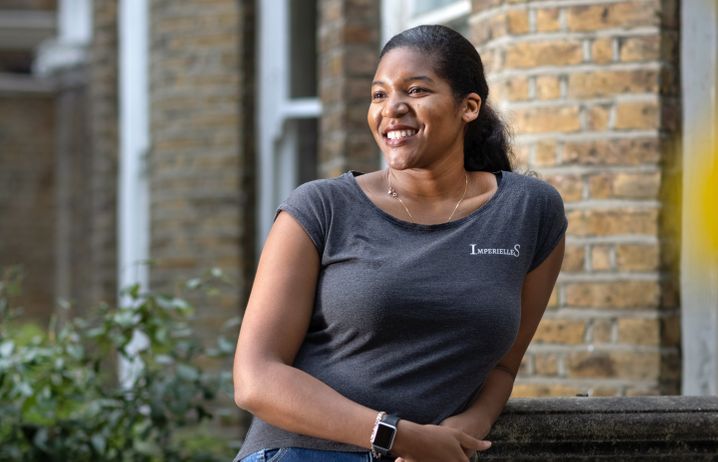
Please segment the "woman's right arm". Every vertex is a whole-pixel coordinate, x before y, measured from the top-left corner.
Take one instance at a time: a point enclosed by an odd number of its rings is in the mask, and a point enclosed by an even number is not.
[[[235,401],[238,406],[247,410],[266,422],[288,431],[368,448],[370,435],[378,411],[349,400],[327,385],[292,365],[306,333],[311,317],[320,265],[318,252],[309,238],[296,220],[287,213],[280,213],[271,229],[261,256],[254,283],[243,319],[236,350],[233,370]],[[484,450],[488,445],[458,430],[428,425],[420,425],[400,420],[394,452],[409,461],[435,460],[450,461],[466,461],[463,448]]]

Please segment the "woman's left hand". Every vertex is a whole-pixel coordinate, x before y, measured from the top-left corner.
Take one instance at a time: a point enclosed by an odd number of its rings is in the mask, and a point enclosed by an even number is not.
[[[489,432],[490,426],[484,429],[480,422],[480,420],[475,417],[471,416],[466,413],[462,413],[444,419],[439,425],[459,430],[467,434],[480,440],[484,440],[484,438]],[[465,455],[470,459],[477,451],[473,449],[464,449]],[[399,457],[395,459],[395,462],[406,462],[404,458]]]
[[[490,425],[482,425],[480,419],[465,412],[444,419],[439,425],[460,430],[461,431],[483,441],[490,430]],[[472,450],[465,450],[466,456],[470,458],[473,456],[476,451]],[[395,462],[404,462],[400,457]]]
[[[480,419],[477,418],[466,413],[462,413],[449,417],[443,420],[439,425],[457,429],[462,431],[482,441],[489,432],[490,428],[489,426],[482,425]]]

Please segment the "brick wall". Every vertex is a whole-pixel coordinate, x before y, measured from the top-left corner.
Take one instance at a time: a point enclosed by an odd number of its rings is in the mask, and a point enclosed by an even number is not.
[[[678,90],[678,2],[674,0],[586,1],[561,0],[549,2],[508,0],[473,1],[472,36],[486,64],[492,90],[490,100],[501,109],[515,128],[518,167],[533,169],[560,190],[565,201],[569,224],[565,263],[549,307],[525,359],[515,390],[515,396],[592,394],[597,395],[629,395],[679,392],[680,369],[678,312],[676,290],[676,230],[680,226],[670,193],[680,163],[673,146],[679,129],[680,105]]]
[[[84,66],[57,69],[53,75],[57,85],[56,96],[56,132],[54,150],[56,161],[54,174],[56,183],[55,199],[56,232],[54,237],[55,265],[55,298],[69,302],[75,308],[77,313],[82,313],[94,305],[92,286],[94,275],[93,261],[90,243],[93,234],[92,197],[89,186],[93,176],[92,171],[93,167],[88,127],[86,70]]]
[[[54,249],[55,227],[55,153],[54,146],[55,124],[55,102],[53,94],[0,94],[0,206],[0,268],[12,265],[23,265],[25,276],[23,294],[17,303],[25,308],[25,313],[38,321],[46,322],[50,307],[54,305],[55,254]]]
[[[153,260],[152,279],[156,287],[172,287],[173,283],[212,266],[219,266],[236,275],[242,259],[240,242],[246,235],[240,219],[240,210],[246,206],[240,187],[244,153],[240,149],[241,138],[238,129],[242,121],[239,66],[240,11],[236,3],[230,0],[205,2],[154,0],[151,4],[150,106],[151,114],[150,194],[151,200],[151,256]],[[224,314],[225,318],[235,313],[238,306],[235,299],[231,305],[233,312]]]
[[[369,101],[370,85],[377,61],[380,35],[379,20],[380,2],[364,0],[320,0],[318,4],[320,13],[319,43],[320,63],[319,77],[320,83],[319,93],[323,108],[320,124],[319,174],[324,178],[338,175],[349,169],[372,171],[379,167],[380,155],[367,126],[366,117]]]
[[[213,267],[221,268],[237,286],[234,290],[223,288],[221,297],[192,299],[197,307],[196,329],[210,342],[215,340],[224,322],[240,313],[249,281],[248,269],[254,266],[251,248],[254,242],[253,225],[245,218],[254,212],[252,197],[254,168],[253,153],[246,151],[251,146],[252,70],[243,67],[251,57],[255,42],[248,40],[246,28],[253,15],[252,1],[216,0],[197,2],[190,0],[152,0],[150,4],[150,119],[151,149],[149,161],[150,189],[150,229],[151,286],[157,290],[173,290],[177,284]],[[227,404],[229,423],[235,422],[238,413],[228,397]],[[236,437],[236,430],[229,425],[224,428]],[[231,370],[230,363],[221,368]]]
[[[88,160],[91,164],[91,175],[88,185],[89,189],[92,232],[89,236],[88,244],[90,249],[88,257],[92,272],[88,288],[89,298],[93,303],[102,300],[109,302],[115,302],[117,290],[117,168],[119,144],[118,135],[118,93],[117,2],[92,2],[93,12],[92,22],[93,26],[92,42],[89,51],[88,74],[88,106],[90,138],[91,147]]]
[[[95,306],[101,300],[114,302],[116,295],[116,220],[117,98],[116,7],[113,2],[94,2],[94,36],[88,66],[57,67],[44,79],[24,75],[28,83],[38,88],[39,93],[6,93],[1,96],[6,113],[0,114],[4,143],[2,172],[10,178],[3,183],[7,188],[6,193],[12,200],[3,214],[5,226],[0,231],[0,264],[22,264],[28,270],[22,303],[30,316],[42,322],[48,321],[59,299],[67,301],[80,313]],[[26,8],[49,8],[55,2],[27,2]]]

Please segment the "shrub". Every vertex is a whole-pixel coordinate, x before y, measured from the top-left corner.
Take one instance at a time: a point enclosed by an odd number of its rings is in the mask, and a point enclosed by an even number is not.
[[[199,430],[199,424],[213,418],[207,407],[223,389],[229,393],[230,372],[201,366],[214,359],[226,358],[233,350],[233,344],[220,336],[213,348],[206,348],[192,330],[193,308],[185,299],[141,289],[137,284],[123,290],[125,302],[118,307],[100,306],[91,319],[56,315],[46,329],[33,324],[21,323],[10,302],[19,291],[20,276],[16,270],[6,271],[0,282],[0,460],[25,461],[205,461],[226,460],[232,456],[225,441]],[[195,289],[206,287],[208,282],[223,277],[216,269],[206,277],[192,280],[188,285]],[[123,378],[116,373],[118,361],[126,365]]]

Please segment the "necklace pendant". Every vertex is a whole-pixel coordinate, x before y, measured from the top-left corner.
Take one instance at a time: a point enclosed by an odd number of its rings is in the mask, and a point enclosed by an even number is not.
[[[402,206],[410,219],[412,223],[416,223],[416,221],[406,205],[399,195],[393,187],[390,180],[389,174],[389,170],[387,168],[386,182],[387,180],[387,194],[398,201]],[[463,193],[461,197],[456,204],[448,218],[445,222],[449,222],[452,219],[462,202],[466,196],[468,188],[469,179],[468,174],[464,170],[465,181],[465,185]]]

